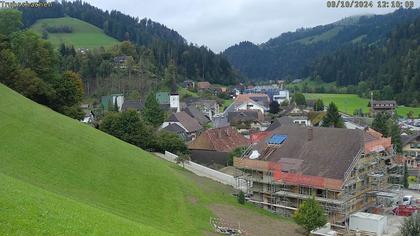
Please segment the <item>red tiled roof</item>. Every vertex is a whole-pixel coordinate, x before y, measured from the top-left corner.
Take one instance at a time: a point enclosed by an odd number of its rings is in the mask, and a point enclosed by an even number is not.
[[[239,147],[248,146],[251,142],[242,135],[237,132],[234,128],[230,127],[223,127],[221,128],[216,128],[207,130],[203,133],[197,138],[189,144],[189,149],[210,150],[222,152],[232,152],[235,148]]]
[[[236,101],[240,102],[244,102],[248,101],[253,97],[266,97],[268,100],[269,102],[269,98],[267,94],[257,93],[255,94],[239,94],[235,100]]]

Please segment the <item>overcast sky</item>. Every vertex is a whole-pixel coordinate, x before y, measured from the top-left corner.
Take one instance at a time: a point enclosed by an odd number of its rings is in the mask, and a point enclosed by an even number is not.
[[[141,19],[146,17],[163,24],[175,30],[190,42],[200,45],[206,45],[215,52],[219,52],[234,44],[247,40],[257,44],[264,42],[285,32],[294,30],[301,27],[309,27],[333,22],[347,16],[363,14],[383,14],[393,11],[393,9],[381,9],[376,7],[365,9],[332,9],[326,7],[326,0],[135,0],[85,0],[102,9],[111,10],[115,9]],[[419,7],[420,0],[415,0],[415,7]]]

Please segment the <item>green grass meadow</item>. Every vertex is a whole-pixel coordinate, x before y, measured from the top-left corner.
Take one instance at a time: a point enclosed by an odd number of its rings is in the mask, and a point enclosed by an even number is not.
[[[323,99],[324,105],[328,105],[329,103],[334,102],[337,106],[340,111],[344,113],[352,115],[355,110],[361,108],[365,114],[369,112],[368,104],[370,99],[362,98],[355,94],[332,94],[310,93],[305,93],[305,99]],[[412,107],[398,106],[397,111],[398,115],[406,117],[408,112],[411,111],[413,112],[415,117],[418,117],[420,114],[420,108],[416,107]]]
[[[368,105],[369,101],[368,99],[360,98],[358,95],[354,94],[328,94],[310,93],[306,93],[304,94],[306,99],[322,99],[324,103],[324,105],[328,105],[329,103],[334,102],[337,106],[340,111],[347,114],[353,114],[353,112],[357,109],[362,108],[363,112],[369,112],[369,108]]]
[[[69,26],[73,28],[73,33],[48,33],[48,39],[56,48],[62,43],[72,45],[76,48],[85,48],[90,49],[102,47],[109,47],[118,43],[119,41],[111,37],[106,35],[101,29],[95,26],[80,20],[74,18],[68,17],[61,18],[55,18],[43,19],[39,20],[29,28],[41,36],[43,29],[43,25],[54,26]]]

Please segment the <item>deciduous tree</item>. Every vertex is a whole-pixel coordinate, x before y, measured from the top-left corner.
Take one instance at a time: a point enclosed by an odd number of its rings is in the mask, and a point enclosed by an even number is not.
[[[292,98],[293,102],[295,102],[298,106],[302,106],[306,105],[306,101],[305,96],[301,93],[295,93]]]
[[[8,35],[19,30],[22,26],[21,17],[22,13],[19,11],[12,9],[2,9],[0,12],[0,34]]]
[[[324,225],[327,223],[327,219],[323,209],[320,204],[316,201],[314,197],[311,197],[303,202],[295,213],[293,217],[297,224],[301,225],[307,232],[307,233]]]

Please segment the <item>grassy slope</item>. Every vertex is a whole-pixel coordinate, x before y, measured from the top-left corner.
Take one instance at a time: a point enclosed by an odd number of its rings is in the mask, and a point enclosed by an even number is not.
[[[48,41],[50,41],[53,45],[57,47],[62,43],[71,44],[78,48],[96,48],[102,46],[106,47],[111,46],[119,42],[115,39],[106,35],[102,30],[97,27],[83,21],[74,18],[68,17],[64,17],[62,18],[58,18],[44,19],[38,20],[35,24],[31,26],[30,30],[31,29],[38,34],[41,35],[42,31],[42,25],[46,24],[49,26],[60,26],[64,25],[73,27],[73,33],[49,33]]]
[[[310,44],[326,41],[327,41],[334,37],[341,31],[343,27],[341,26],[336,26],[334,27],[328,31],[325,32],[318,35],[307,37],[296,41],[307,45]]]
[[[164,233],[150,227],[145,227],[140,224],[78,202],[41,189],[13,178],[0,174],[0,212],[0,234],[5,235],[11,234],[16,235],[43,235],[54,234],[77,235],[95,234],[100,235],[137,234],[147,235],[154,234],[164,234]]]
[[[369,99],[361,98],[355,94],[325,94],[307,93],[303,95],[305,95],[306,99],[316,99],[321,98],[324,102],[325,106],[331,102],[334,102],[338,107],[340,111],[349,114],[353,114],[354,110],[359,109],[357,108],[362,108],[365,113],[369,112],[369,106],[368,108]],[[402,116],[406,116],[409,111],[413,111],[416,118],[420,115],[420,108],[409,107],[399,106],[397,110],[398,115]]]
[[[27,229],[26,233],[31,234],[31,227],[28,222],[37,222],[52,234],[63,234],[66,228],[85,229],[87,221],[101,226],[104,232],[113,232],[114,223],[119,224],[118,230],[126,234],[132,231],[133,225],[138,228],[149,226],[166,232],[178,234],[198,234],[210,229],[208,222],[211,212],[204,206],[210,200],[190,181],[176,173],[177,168],[153,157],[148,153],[71,119],[56,113],[21,96],[0,84],[0,108],[0,171],[1,177],[0,186],[2,198],[0,207],[14,213],[0,220],[0,235]],[[73,211],[80,212],[88,221],[72,219],[68,222],[67,217],[73,218]],[[45,210],[45,215],[34,212],[31,208],[37,209],[42,206]],[[31,207],[22,209],[21,202],[27,202]],[[193,207],[189,200],[192,197],[198,199]],[[56,221],[49,221],[50,216]],[[64,215],[56,218],[53,215]],[[58,228],[57,223],[64,226]],[[118,221],[118,216],[124,218]]]

